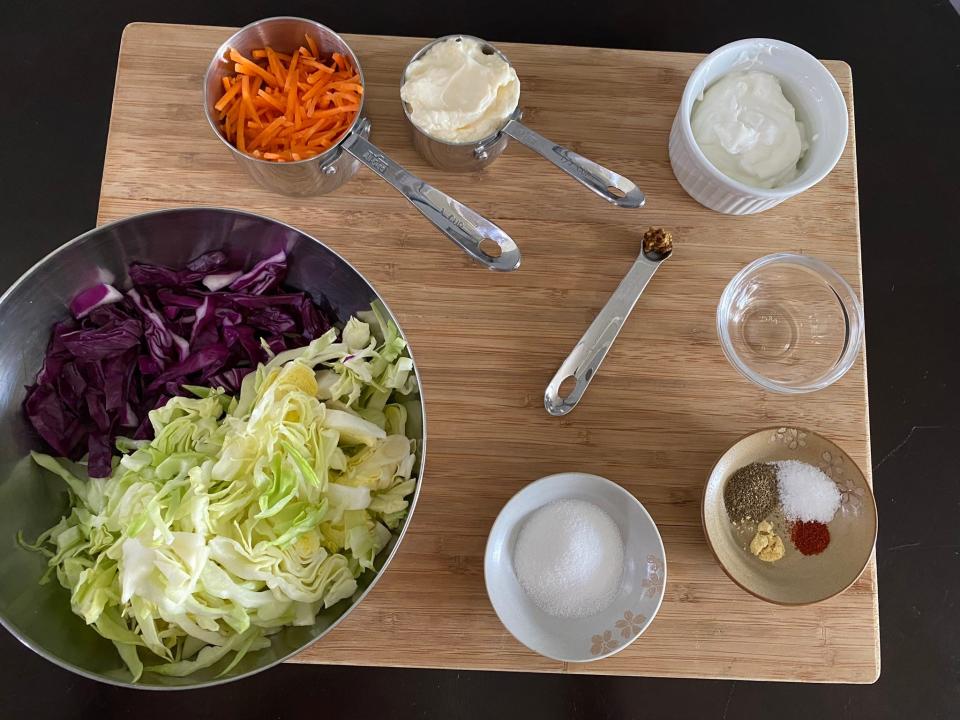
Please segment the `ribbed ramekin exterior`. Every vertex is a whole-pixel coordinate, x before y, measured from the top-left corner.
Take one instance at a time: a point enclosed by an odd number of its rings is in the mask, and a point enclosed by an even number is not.
[[[711,209],[722,213],[734,215],[744,215],[756,213],[772,208],[787,198],[776,198],[762,197],[736,189],[719,180],[704,166],[704,162],[695,153],[681,127],[681,116],[679,110],[673,122],[669,140],[669,155],[674,174],[685,191],[698,202]]]

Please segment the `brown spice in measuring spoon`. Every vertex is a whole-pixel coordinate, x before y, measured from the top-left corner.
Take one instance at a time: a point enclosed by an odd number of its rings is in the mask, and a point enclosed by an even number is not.
[[[644,233],[642,247],[644,255],[648,256],[652,255],[661,257],[665,257],[671,254],[673,249],[673,238],[670,232],[661,227],[651,227]]]

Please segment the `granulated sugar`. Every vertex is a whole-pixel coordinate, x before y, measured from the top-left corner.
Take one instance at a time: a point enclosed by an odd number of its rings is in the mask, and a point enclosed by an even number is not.
[[[841,502],[841,495],[834,481],[816,467],[796,460],[787,460],[774,463],[776,467],[780,500],[785,518],[789,520],[812,521],[827,523],[832,520]]]
[[[591,503],[580,500],[559,500],[541,507],[531,515],[520,530],[514,553],[514,570],[525,592],[540,609],[554,616],[572,618],[594,615],[609,606],[619,590],[623,568],[624,549],[619,529],[607,513]]]

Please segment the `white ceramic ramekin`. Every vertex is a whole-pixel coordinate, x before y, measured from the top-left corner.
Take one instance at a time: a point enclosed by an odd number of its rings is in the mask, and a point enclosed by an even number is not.
[[[683,188],[696,200],[707,207],[726,214],[741,215],[762,212],[812,187],[831,171],[839,159],[847,140],[848,120],[846,104],[837,82],[826,68],[813,56],[796,46],[779,40],[754,38],[736,41],[714,51],[695,68],[686,85],[670,134],[669,153],[674,173]],[[796,107],[798,120],[804,122],[811,145],[800,161],[798,177],[783,186],[771,189],[752,187],[728,177],[710,163],[695,141],[689,120],[695,103],[712,83],[731,71],[756,69],[771,73],[780,79],[785,97]]]

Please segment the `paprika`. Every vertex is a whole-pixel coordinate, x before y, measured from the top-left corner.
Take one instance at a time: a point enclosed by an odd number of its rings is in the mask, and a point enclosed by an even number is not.
[[[830,543],[830,533],[826,524],[815,521],[796,521],[791,528],[791,539],[795,547],[804,555],[814,555],[822,553]]]

